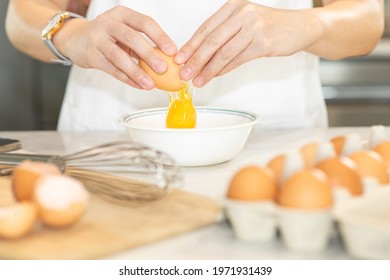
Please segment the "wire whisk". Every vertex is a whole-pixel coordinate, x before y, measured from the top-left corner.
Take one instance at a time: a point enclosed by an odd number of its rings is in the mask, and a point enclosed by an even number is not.
[[[119,141],[96,146],[74,153],[65,156],[51,155],[24,154],[8,153],[0,153],[0,163],[3,167],[0,171],[0,175],[7,173],[7,167],[9,171],[11,166],[15,166],[26,159],[54,164],[60,169],[62,173],[78,179],[83,182],[89,191],[96,196],[106,200],[112,200],[126,202],[138,202],[149,201],[161,198],[171,189],[180,186],[182,182],[182,178],[180,169],[175,163],[173,159],[164,153],[149,147],[125,141]]]

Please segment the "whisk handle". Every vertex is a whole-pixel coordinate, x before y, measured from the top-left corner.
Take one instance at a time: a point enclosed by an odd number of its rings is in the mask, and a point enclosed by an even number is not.
[[[54,155],[47,155],[29,154],[7,153],[0,153],[0,165],[16,166],[17,165],[21,163],[22,161],[27,160],[42,162],[49,163],[56,165],[60,170],[62,172],[64,172],[65,168],[65,163],[62,157]]]

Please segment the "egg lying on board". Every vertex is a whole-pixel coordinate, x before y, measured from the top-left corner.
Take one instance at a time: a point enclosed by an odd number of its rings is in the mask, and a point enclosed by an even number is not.
[[[238,171],[233,177],[230,183],[227,195],[228,198],[232,199],[249,201],[264,200],[273,200],[276,198],[277,188],[275,179],[274,175],[270,169],[256,166],[247,166]]]
[[[39,217],[44,224],[51,227],[58,228],[66,227],[71,225],[78,221],[84,213],[89,199],[89,195],[84,186],[81,182],[71,177],[63,175],[49,175],[41,178],[36,184],[34,198],[38,206],[38,213]]]
[[[37,209],[35,204],[31,202],[23,202],[17,203],[6,207],[0,208],[0,237],[8,239],[17,239],[22,237],[26,235],[33,229],[34,225],[37,220]]]
[[[162,90],[173,92],[181,90],[183,87],[183,83],[180,78],[180,66],[174,62],[173,56],[169,56],[167,55],[157,48],[155,48],[156,52],[157,52],[163,57],[166,62],[168,66],[166,73],[160,74],[156,73],[152,68],[150,68],[146,62],[142,60],[139,60],[139,66],[151,77],[155,84],[155,87]]]
[[[45,163],[39,162],[34,162],[29,160],[25,160],[15,167],[13,171],[12,178],[12,188],[15,198],[19,201],[28,201],[32,200],[33,195],[36,182],[41,176],[57,174],[61,173],[58,167],[52,164]]]

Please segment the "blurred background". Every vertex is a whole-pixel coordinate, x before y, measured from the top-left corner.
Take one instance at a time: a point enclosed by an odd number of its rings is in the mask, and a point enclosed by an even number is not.
[[[45,64],[32,59],[15,50],[10,44],[6,36],[4,28],[5,15],[7,10],[8,0],[0,0],[0,121],[0,130],[52,130],[56,129],[57,120],[65,89],[69,68],[58,65]],[[390,0],[385,0],[386,27],[384,36],[373,53],[366,57],[352,58],[339,61],[331,61],[321,60],[320,74],[323,85],[329,116],[329,126],[364,126],[377,124],[390,125]]]

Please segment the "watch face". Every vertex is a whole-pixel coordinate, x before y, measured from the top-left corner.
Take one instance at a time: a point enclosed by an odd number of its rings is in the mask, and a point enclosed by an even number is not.
[[[66,13],[59,13],[55,15],[49,20],[49,21],[47,25],[43,30],[42,33],[42,37],[45,39],[50,39],[58,30],[64,22],[64,19],[68,17],[68,14]]]

